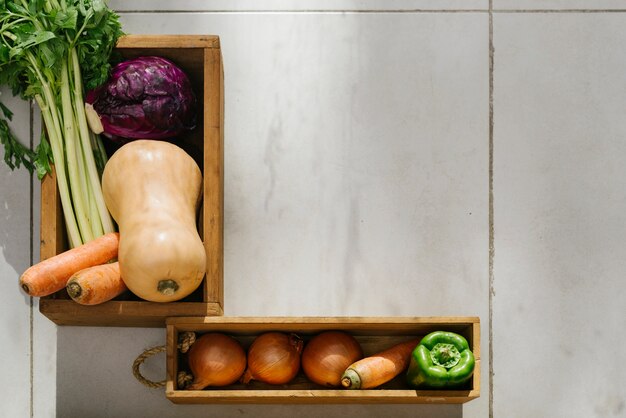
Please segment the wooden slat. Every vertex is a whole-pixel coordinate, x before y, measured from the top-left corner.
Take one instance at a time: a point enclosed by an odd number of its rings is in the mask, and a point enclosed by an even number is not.
[[[295,324],[302,328],[315,327],[326,325],[330,326],[348,324],[355,326],[361,325],[365,327],[378,326],[384,325],[390,327],[396,327],[400,329],[405,329],[406,325],[458,325],[479,324],[480,320],[479,317],[441,317],[437,316],[427,317],[399,317],[395,316],[391,317],[366,317],[340,316],[328,317],[324,316],[298,317],[284,317],[278,316],[256,317],[189,317],[168,318],[167,323],[177,326],[179,329],[189,326],[202,328],[202,324],[212,326],[216,324],[238,325],[263,326],[271,326],[275,324]]]
[[[166,392],[170,392],[174,390],[177,379],[175,375],[173,375],[178,368],[178,350],[177,346],[178,342],[178,334],[173,325],[168,325],[166,328],[166,371],[167,375],[166,380]]]
[[[186,315],[210,316],[217,315],[223,315],[223,311],[218,303],[190,302],[182,302],[162,303],[138,301],[110,301],[99,305],[89,306],[80,305],[70,299],[53,299],[41,298],[40,303],[40,309],[42,313],[58,325],[87,326],[151,327],[165,327],[165,318]]]
[[[480,359],[480,327],[480,323],[478,322],[474,325],[473,329],[472,342],[474,349],[473,348],[473,353],[476,359]]]
[[[412,390],[322,390],[268,390],[246,391],[210,390],[196,391],[178,391],[166,392],[166,397],[171,401],[178,404],[234,404],[241,403],[252,404],[345,404],[349,403],[362,404],[462,404],[480,396],[473,391],[442,391],[436,392],[432,391],[424,392]]]
[[[66,247],[64,232],[65,225],[63,219],[62,212],[56,179],[56,171],[52,165],[52,173],[45,176],[41,181],[40,236],[40,259],[44,260],[53,256],[63,251]]]
[[[214,35],[155,35],[133,34],[129,34],[118,39],[117,47],[120,48],[220,48],[220,44],[219,37]]]
[[[223,307],[224,298],[223,293],[223,220],[224,170],[223,119],[223,79],[221,54],[219,50],[205,50],[204,63],[204,136],[204,186],[203,193],[204,197],[203,212],[203,234],[207,256],[207,270],[205,282],[205,288],[206,300],[215,301]]]
[[[475,359],[475,364],[474,373],[472,377],[472,385],[473,391],[475,391],[478,395],[480,392],[480,380],[481,372],[480,374],[481,365],[481,361],[478,357],[478,359]]]

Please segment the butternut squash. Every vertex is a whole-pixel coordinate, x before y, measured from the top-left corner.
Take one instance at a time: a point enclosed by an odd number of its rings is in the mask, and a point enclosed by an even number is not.
[[[192,157],[178,146],[164,141],[142,139],[126,143],[112,155],[105,167],[102,180],[103,195],[108,209],[118,225],[120,237],[118,256],[121,274],[126,285],[131,292],[143,299],[156,302],[167,302],[179,300],[189,295],[200,285],[206,271],[206,254],[204,246],[196,228],[196,215],[202,195],[202,173]]]

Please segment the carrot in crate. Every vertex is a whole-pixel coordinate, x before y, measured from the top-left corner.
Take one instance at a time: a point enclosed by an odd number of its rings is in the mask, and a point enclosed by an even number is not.
[[[395,345],[386,350],[360,360],[349,366],[343,374],[341,382],[343,387],[349,389],[367,389],[379,386],[391,380],[405,370],[408,366],[411,358],[411,354],[414,349],[419,343],[420,339],[414,339]]]
[[[119,233],[113,232],[101,236],[93,240],[42,261],[28,268],[21,276],[19,280],[20,287],[31,296],[46,296],[65,288],[68,280],[75,273],[86,268],[104,264],[117,257],[119,244]]]
[[[125,292],[127,288],[122,279],[120,272],[119,262],[114,262],[87,268],[80,271],[71,276],[67,283],[66,288],[69,295],[76,302],[83,305],[96,305],[108,301]]]

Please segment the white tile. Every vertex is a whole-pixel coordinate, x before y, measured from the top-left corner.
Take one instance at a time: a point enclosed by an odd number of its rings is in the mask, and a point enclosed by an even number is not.
[[[3,337],[0,346],[0,368],[3,372],[3,377],[8,384],[0,394],[1,415],[15,417],[30,416],[31,400],[30,392],[31,384],[30,317],[30,298],[19,289],[18,282],[19,277],[30,264],[30,175],[24,168],[11,171],[2,159],[0,163],[0,278],[2,278],[3,290],[0,294],[0,333]],[[2,88],[0,92],[0,100],[15,113],[10,125],[16,136],[25,144],[29,145],[29,108],[27,103],[12,97],[9,90]],[[0,146],[0,157],[4,159],[4,148]]]
[[[33,336],[33,405],[34,417],[38,418],[51,417],[56,417],[57,383],[57,326],[47,318],[39,313],[39,298],[34,299]],[[67,354],[75,356],[79,355],[74,350]]]
[[[494,416],[520,417],[539,416],[598,417],[626,415],[626,391],[623,368],[619,365],[624,343],[626,292],[624,273],[626,269],[626,174],[625,157],[626,57],[622,42],[626,36],[626,14],[518,14],[495,16],[495,168],[495,294],[493,308]]]
[[[482,346],[488,348],[488,239],[487,216],[488,118],[487,15],[474,13],[408,14],[160,14],[122,14],[125,30],[132,32],[220,34],[224,58],[226,101],[225,151],[225,315],[478,315],[483,321]],[[135,355],[155,341],[153,330],[70,329],[58,328],[58,412],[98,410],[103,417],[157,410],[159,415],[206,414],[207,406],[183,408],[169,404],[161,391],[149,391],[135,382],[129,370]],[[239,412],[268,417],[287,410],[305,416],[379,415],[391,412],[392,416],[486,416],[488,412],[488,349],[483,350],[483,397],[465,406],[389,406],[312,407],[258,406],[212,408],[220,416],[238,416]]]
[[[193,11],[224,12],[248,12],[252,11],[273,12],[291,11],[304,12],[318,12],[322,11],[335,12],[410,11],[447,10],[486,10],[489,6],[489,0],[388,0],[384,1],[376,0],[300,0],[296,2],[289,0],[215,0],[208,2],[204,0],[192,0],[173,2],[166,0],[138,0],[131,2],[120,0],[112,0],[107,3],[113,9],[120,12],[129,11]]]
[[[39,298],[35,298],[33,306],[33,412],[35,418],[56,417],[57,336],[57,326],[39,312]],[[40,255],[39,251],[40,223],[41,186],[39,178],[33,176],[33,218],[32,222],[33,228],[33,261],[38,263]],[[36,105],[33,109],[33,133],[41,132],[41,117]],[[39,143],[39,137],[37,133],[34,139],[35,145]]]
[[[626,2],[623,0],[540,0],[493,0],[493,8],[496,10],[626,10]]]
[[[472,14],[421,15],[231,15],[225,16],[197,15],[162,20],[150,29],[167,33],[217,33],[221,37],[226,85],[225,170],[225,313],[241,315],[373,314],[406,315],[487,314],[487,278],[487,125],[488,121],[487,16]],[[147,27],[150,15],[124,15],[124,25],[131,33]]]

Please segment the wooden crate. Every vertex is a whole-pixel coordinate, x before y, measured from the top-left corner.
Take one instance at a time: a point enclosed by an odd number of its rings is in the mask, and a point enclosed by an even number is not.
[[[262,403],[315,403],[319,404],[354,403],[423,403],[454,404],[465,403],[480,396],[480,323],[478,317],[263,317],[226,317],[186,318],[180,317],[167,319],[167,368],[166,397],[174,403],[189,404]],[[176,377],[181,370],[187,371],[185,356],[177,350],[178,334],[185,331],[193,331],[199,335],[208,332],[223,332],[236,338],[247,348],[258,334],[269,331],[295,332],[306,341],[312,336],[324,330],[342,330],[354,335],[361,345],[366,356],[413,337],[423,336],[435,330],[455,331],[467,338],[476,359],[475,373],[466,386],[458,389],[416,390],[408,388],[404,381],[404,373],[379,388],[363,390],[329,389],[309,382],[301,371],[294,381],[286,385],[275,386],[252,381],[247,385],[240,384],[219,388],[209,388],[202,390],[182,390],[177,387]]]
[[[82,306],[70,299],[65,290],[40,300],[40,312],[59,325],[122,326],[156,327],[165,325],[166,317],[187,316],[210,316],[223,314],[223,108],[223,69],[219,38],[215,36],[165,35],[128,35],[119,40],[116,49],[124,59],[146,55],[157,55],[170,59],[183,69],[189,77],[198,99],[198,124],[194,130],[178,137],[176,143],[186,150],[196,161],[202,169],[204,179],[203,202],[199,216],[199,233],[203,239],[207,255],[207,273],[202,284],[196,292],[181,301],[166,303],[147,302],[128,294],[103,304],[94,306]],[[43,179],[41,186],[41,232],[40,253],[42,261],[67,249],[67,240],[56,179],[54,174]]]

